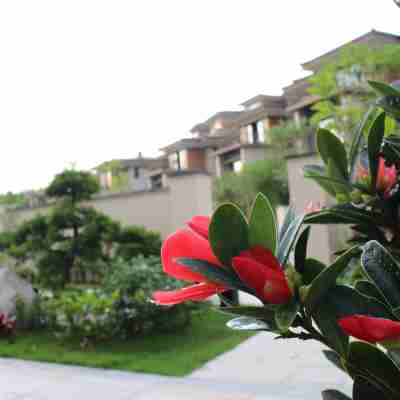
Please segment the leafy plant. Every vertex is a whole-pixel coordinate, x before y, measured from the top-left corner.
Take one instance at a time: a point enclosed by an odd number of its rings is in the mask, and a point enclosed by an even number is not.
[[[400,217],[400,186],[399,181],[400,155],[399,134],[386,120],[400,117],[400,90],[396,84],[391,86],[378,82],[370,82],[371,87],[381,95],[358,125],[350,146],[346,146],[341,137],[326,128],[317,131],[317,148],[323,164],[305,167],[305,176],[314,181],[331,196],[333,205],[307,214],[297,215],[290,208],[279,231],[271,204],[265,196],[258,194],[248,217],[235,205],[231,203],[221,204],[210,218],[196,216],[189,223],[190,231],[178,231],[163,244],[163,268],[170,276],[192,282],[192,285],[173,291],[155,292],[152,299],[160,305],[179,304],[187,300],[201,301],[213,295],[223,296],[224,291],[234,289],[244,291],[258,298],[262,305],[258,307],[238,306],[225,307],[220,310],[235,316],[227,325],[233,329],[271,332],[281,339],[317,340],[329,349],[324,353],[329,360],[353,378],[353,399],[400,399]],[[335,260],[329,266],[309,257],[307,250],[313,224],[340,224],[350,226],[353,234]],[[323,393],[323,399],[344,399],[349,398],[336,390],[328,390]],[[358,279],[354,281],[354,265],[360,265]]]

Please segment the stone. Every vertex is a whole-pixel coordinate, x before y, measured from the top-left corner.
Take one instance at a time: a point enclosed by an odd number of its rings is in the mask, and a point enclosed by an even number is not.
[[[0,312],[9,315],[15,315],[16,311],[16,302],[19,298],[24,304],[27,309],[31,308],[34,303],[36,296],[36,294],[31,284],[20,277],[11,269],[6,267],[0,267]],[[24,325],[28,321],[23,321]]]

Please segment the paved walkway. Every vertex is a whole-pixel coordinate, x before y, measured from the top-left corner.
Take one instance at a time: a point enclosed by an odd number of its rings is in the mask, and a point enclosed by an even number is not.
[[[260,334],[250,339],[232,351],[216,359],[186,378],[171,378],[154,375],[138,374],[52,364],[20,361],[9,359],[0,359],[0,400],[7,400],[189,400],[321,400],[319,391],[331,387],[339,388],[350,394],[350,383],[344,374],[329,365],[321,356],[319,346],[312,343],[301,343],[297,341],[273,341],[268,334]]]

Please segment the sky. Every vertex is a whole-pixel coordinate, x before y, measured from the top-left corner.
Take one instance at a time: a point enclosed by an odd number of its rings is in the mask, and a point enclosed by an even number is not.
[[[190,128],[218,111],[238,108],[240,103],[258,94],[281,94],[281,88],[304,76],[300,63],[310,60],[373,29],[399,34],[400,11],[391,0],[340,0],[332,1],[310,0],[297,1],[289,0],[129,0],[48,0],[0,0],[0,130],[1,138],[0,165],[0,192],[36,189],[46,186],[54,175],[75,164],[76,168],[89,169],[109,159],[136,157],[140,150],[145,156],[156,156],[160,148],[183,137],[188,137]]]

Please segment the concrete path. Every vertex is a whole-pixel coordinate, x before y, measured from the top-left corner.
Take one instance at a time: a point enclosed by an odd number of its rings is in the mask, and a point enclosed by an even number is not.
[[[319,391],[329,388],[339,388],[350,394],[350,382],[342,373],[329,365],[320,354],[321,348],[314,344],[295,341],[273,341],[268,334],[260,334],[250,339],[232,351],[216,359],[186,378],[171,378],[154,375],[130,373],[43,363],[28,362],[9,359],[0,359],[0,400],[7,400],[190,400],[321,400]]]

